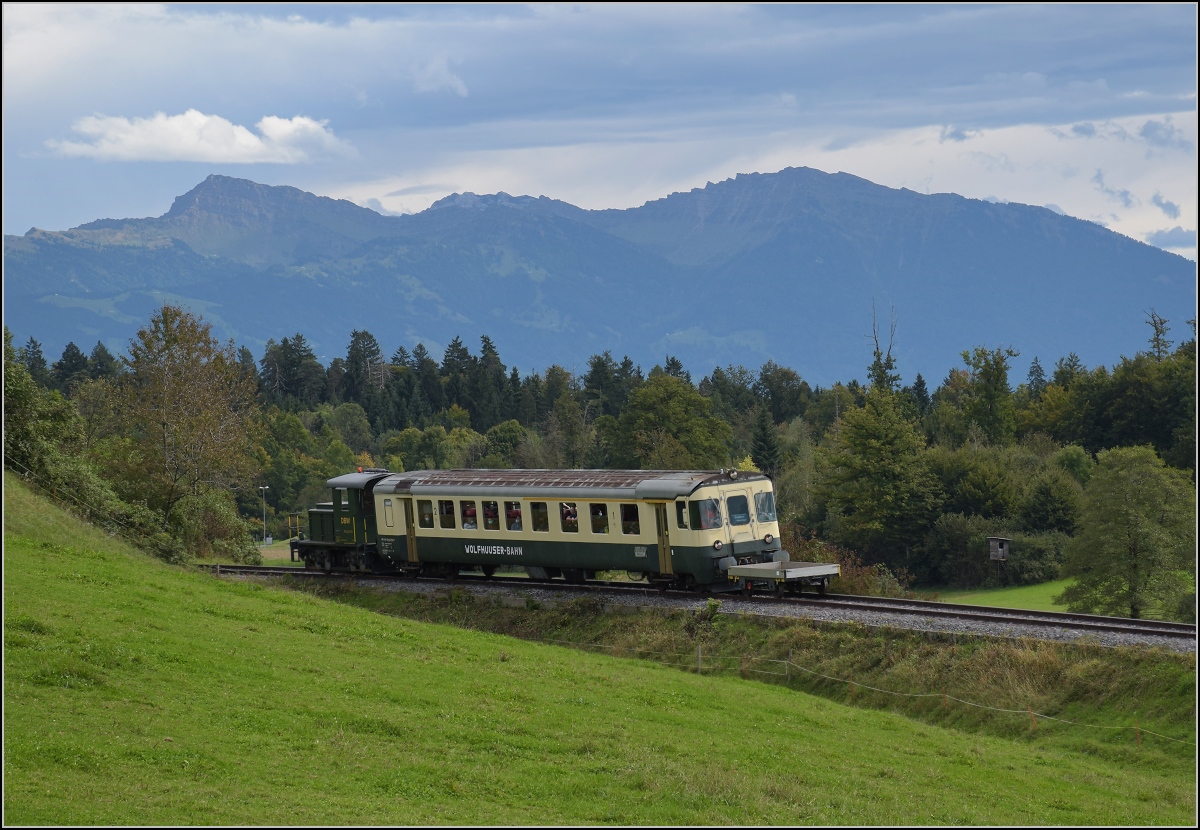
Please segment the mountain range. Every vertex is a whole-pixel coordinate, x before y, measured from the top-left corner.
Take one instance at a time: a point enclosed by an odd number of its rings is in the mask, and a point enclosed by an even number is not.
[[[35,336],[53,361],[69,340],[87,351],[99,339],[117,354],[163,302],[181,303],[203,315],[222,339],[231,338],[261,357],[266,341],[302,332],[324,362],[345,353],[352,329],[369,329],[386,351],[423,342],[436,357],[455,335],[477,352],[480,334],[491,337],[505,362],[525,372],[557,363],[582,372],[590,355],[608,350],[649,368],[672,354],[698,379],[716,365],[759,366],[768,359],[793,368],[814,385],[863,377],[871,358],[873,313],[885,344],[892,312],[896,318],[895,357],[906,382],[920,372],[934,386],[970,347],[1011,346],[1023,353],[1015,368],[1038,356],[1045,367],[1073,351],[1088,365],[1110,364],[1145,347],[1149,309],[1168,319],[1180,339],[1196,308],[1196,264],[1186,259],[1048,208],[888,188],[845,173],[789,168],[772,174],[748,174],[627,209],[587,210],[542,196],[453,194],[417,214],[393,216],[295,189],[212,174],[158,218],[97,220],[66,231],[32,230],[4,240],[5,320],[18,344]]]

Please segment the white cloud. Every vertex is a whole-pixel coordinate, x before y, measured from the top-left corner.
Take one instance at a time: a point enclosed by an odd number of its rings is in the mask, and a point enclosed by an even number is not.
[[[220,116],[203,114],[194,108],[178,115],[167,115],[161,112],[147,118],[131,118],[98,115],[81,118],[71,126],[84,140],[47,140],[46,145],[60,155],[118,161],[186,161],[216,163],[273,163],[290,164],[307,162],[323,156],[349,154],[353,152],[349,144],[335,136],[325,122],[299,115],[289,119],[267,115],[256,124],[259,135]]]

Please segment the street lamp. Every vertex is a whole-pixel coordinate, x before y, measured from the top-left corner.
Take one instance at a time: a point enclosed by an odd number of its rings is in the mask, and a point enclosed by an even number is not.
[[[258,487],[262,493],[263,513],[263,545],[266,546],[266,523],[265,500],[265,492],[270,486],[263,485]]]

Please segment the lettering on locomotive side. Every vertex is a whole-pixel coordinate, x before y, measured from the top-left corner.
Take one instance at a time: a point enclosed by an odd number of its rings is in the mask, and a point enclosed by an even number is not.
[[[523,548],[519,546],[495,545],[469,545],[464,545],[464,552],[469,555],[485,555],[523,557]]]

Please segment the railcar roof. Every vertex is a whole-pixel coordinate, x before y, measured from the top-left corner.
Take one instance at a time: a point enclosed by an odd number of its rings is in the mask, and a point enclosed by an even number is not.
[[[701,486],[707,485],[766,479],[762,474],[722,470],[687,471],[647,470],[516,470],[467,469],[463,470],[427,470],[397,473],[380,482],[375,489],[380,492],[411,493],[415,495],[434,495],[451,490],[466,495],[516,495],[524,493],[569,497],[667,499],[688,495]]]
[[[345,489],[364,489],[372,483],[392,475],[386,470],[372,470],[342,475],[328,480],[327,484],[330,488]]]

